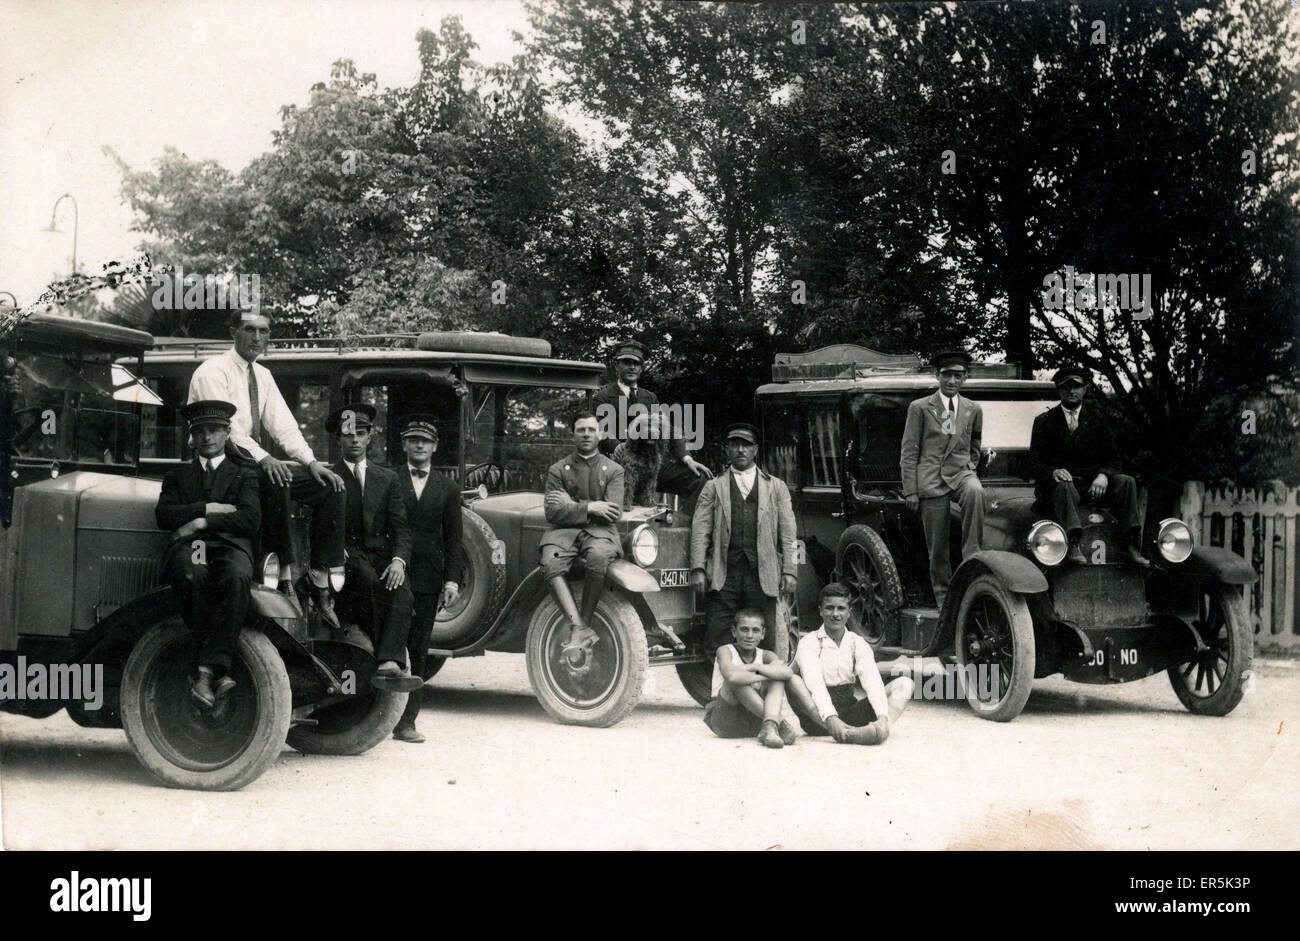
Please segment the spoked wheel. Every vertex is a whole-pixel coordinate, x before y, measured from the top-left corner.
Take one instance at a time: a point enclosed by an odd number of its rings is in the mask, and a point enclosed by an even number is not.
[[[549,595],[538,607],[530,622],[525,645],[529,680],[541,705],[562,723],[602,727],[614,725],[632,711],[641,696],[648,660],[644,629],[632,604],[618,593],[606,592],[596,607],[590,626],[599,640],[575,660],[560,653],[570,634],[568,621]],[[581,606],[581,586],[574,586],[575,601]]]
[[[291,717],[291,689],[285,666],[271,641],[258,630],[242,629],[229,675],[236,680],[236,687],[212,709],[205,709],[192,699],[189,687],[195,653],[195,641],[179,617],[170,617],[148,631],[132,651],[124,670],[121,697],[123,727],[136,756],[155,776],[171,786],[208,790],[235,790],[257,778],[280,755]]]
[[[1243,594],[1237,589],[1208,580],[1203,583],[1196,620],[1192,624],[1204,645],[1203,649],[1195,652],[1188,661],[1170,668],[1167,672],[1176,695],[1189,711],[1201,715],[1223,716],[1232,711],[1242,698],[1244,683],[1253,663],[1253,637]]]
[[[981,575],[973,580],[962,595],[956,621],[955,649],[958,686],[971,708],[981,717],[994,721],[1010,721],[1021,712],[1030,694],[1035,666],[1035,641],[1031,615],[1024,597],[1008,589],[993,575]]]
[[[885,642],[895,628],[904,600],[902,585],[895,562],[882,537],[873,529],[864,525],[855,525],[848,528],[841,537],[837,549],[837,568],[839,579],[849,587],[852,593],[848,626],[875,647]]]

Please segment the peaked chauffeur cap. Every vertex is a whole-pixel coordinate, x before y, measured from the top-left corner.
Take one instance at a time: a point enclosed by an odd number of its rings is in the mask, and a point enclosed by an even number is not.
[[[1089,372],[1082,367],[1075,365],[1067,365],[1057,370],[1052,377],[1052,382],[1059,386],[1073,380],[1083,384],[1089,384],[1092,378]]]
[[[336,410],[328,416],[325,422],[325,430],[331,434],[346,433],[352,430],[362,430],[372,428],[377,412],[375,406],[362,402],[358,402],[345,405]],[[343,427],[350,416],[351,429]]]
[[[236,406],[232,403],[223,400],[210,399],[194,401],[182,407],[181,411],[190,428],[207,424],[215,424],[229,427],[232,418],[236,411]]]
[[[434,415],[413,415],[407,417],[401,434],[401,438],[414,437],[421,437],[437,443],[439,438]]]
[[[636,340],[630,339],[618,343],[614,348],[611,358],[616,361],[621,358],[633,358],[643,363],[648,356],[649,348],[644,344]]]

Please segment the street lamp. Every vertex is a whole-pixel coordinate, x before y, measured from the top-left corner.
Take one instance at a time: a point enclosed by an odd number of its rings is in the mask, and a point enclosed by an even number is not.
[[[56,219],[57,209],[64,199],[70,200],[74,211],[74,222],[72,256],[72,274],[77,274],[77,262],[76,257],[79,222],[79,210],[75,199],[68,192],[58,198],[52,209],[50,225],[43,231],[60,232],[56,225]]]

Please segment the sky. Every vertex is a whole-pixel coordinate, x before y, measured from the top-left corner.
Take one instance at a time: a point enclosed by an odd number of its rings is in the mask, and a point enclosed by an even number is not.
[[[71,272],[74,212],[71,199],[58,205],[55,233],[47,231],[56,201],[66,192],[74,198],[78,215],[77,268],[95,274],[103,262],[132,259],[142,234],[130,230],[132,214],[119,197],[120,172],[101,148],[108,144],[132,167],[147,167],[170,144],[195,159],[213,159],[235,173],[268,148],[283,104],[306,105],[310,85],[328,79],[330,63],[347,56],[362,72],[374,72],[381,87],[410,84],[419,72],[415,34],[422,27],[436,29],[443,16],[458,15],[479,47],[474,56],[485,65],[508,59],[518,51],[510,31],[528,32],[523,4],[517,0],[444,0],[438,3],[401,0],[276,0],[272,2],[179,0],[0,0],[0,291],[0,304],[13,302],[3,292],[15,294],[20,306],[34,299],[48,282]]]

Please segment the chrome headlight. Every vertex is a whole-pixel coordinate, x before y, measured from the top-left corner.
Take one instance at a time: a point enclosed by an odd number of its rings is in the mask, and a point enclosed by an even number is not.
[[[642,524],[634,529],[629,537],[629,545],[633,559],[642,567],[652,566],[657,560],[659,548],[659,538],[657,532],[647,524]]]
[[[1159,523],[1157,538],[1158,551],[1165,560],[1174,563],[1181,563],[1190,556],[1194,543],[1190,530],[1184,522],[1176,518],[1168,518]]]
[[[280,579],[281,567],[277,553],[272,552],[266,554],[262,563],[261,582],[264,587],[276,590]]]
[[[1054,566],[1062,562],[1068,552],[1068,542],[1065,531],[1060,525],[1050,520],[1041,520],[1033,525],[1026,540],[1026,547],[1040,563],[1046,566]]]

